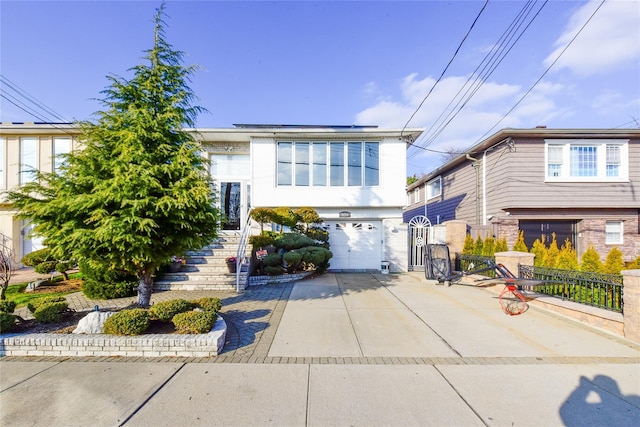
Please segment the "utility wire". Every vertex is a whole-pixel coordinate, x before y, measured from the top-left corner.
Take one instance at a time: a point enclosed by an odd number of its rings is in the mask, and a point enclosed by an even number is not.
[[[403,127],[400,134],[400,138],[402,138],[403,133],[406,128],[417,113],[438,84],[440,82],[447,71],[474,27],[476,23],[485,9],[489,1],[490,0],[485,0],[484,4],[465,35],[459,44],[456,50],[441,74],[431,88],[427,94],[422,100],[418,106],[407,121]]]
[[[70,122],[68,120],[20,87],[5,76],[0,73],[0,82],[18,96],[13,95],[6,90],[6,88],[3,92],[0,86],[0,95],[6,100],[28,114],[44,122]]]
[[[538,16],[547,3],[546,0],[532,18],[527,22],[525,27],[521,31],[520,28],[525,24],[525,20],[529,15],[533,9],[534,2],[529,1],[509,27],[503,34],[492,50],[481,62],[426,133],[422,134],[418,141],[414,142],[414,146],[418,148],[424,148],[434,142],[437,138],[451,122],[457,116],[493,73],[524,34]],[[466,86],[466,90],[453,107],[445,117],[445,112],[451,107],[454,102],[461,94]],[[440,126],[433,130],[439,121],[441,121]],[[473,76],[476,76],[472,83],[470,83]],[[415,151],[410,157],[417,155]]]
[[[512,112],[519,106],[522,102],[543,79],[571,45],[584,29],[607,0],[602,0],[598,6],[590,16],[558,55],[555,59],[535,82],[520,98],[493,126],[474,143],[471,147],[474,146],[485,138]]]

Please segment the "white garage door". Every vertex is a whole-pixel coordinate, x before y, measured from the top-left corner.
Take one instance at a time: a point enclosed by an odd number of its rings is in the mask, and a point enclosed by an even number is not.
[[[330,249],[333,253],[333,257],[330,261],[330,269],[341,270],[379,270],[381,265],[381,246],[382,226],[380,221],[364,222],[347,222],[338,221],[334,222],[328,222],[329,229]]]

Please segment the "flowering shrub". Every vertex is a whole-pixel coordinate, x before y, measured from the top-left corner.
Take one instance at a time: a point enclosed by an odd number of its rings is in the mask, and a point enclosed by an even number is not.
[[[227,263],[235,263],[237,262],[237,258],[234,256],[230,256],[232,257],[227,257],[226,260]]]
[[[174,256],[171,257],[171,261],[175,263],[184,263],[184,258],[180,257],[174,255]]]

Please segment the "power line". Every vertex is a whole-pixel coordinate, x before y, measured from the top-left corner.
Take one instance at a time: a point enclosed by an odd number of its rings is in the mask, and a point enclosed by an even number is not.
[[[543,79],[571,45],[592,19],[604,4],[606,0],[602,0],[598,6],[572,38],[566,45],[554,60],[534,83],[520,98],[495,124],[472,145],[473,146],[481,141],[489,134],[512,112],[517,108],[520,104]]]
[[[0,96],[18,108],[30,115],[41,121],[48,122],[70,122],[65,118],[17,85],[5,76],[0,73],[0,83],[3,83],[0,87]],[[2,87],[4,86],[11,90],[16,95],[14,95]]]
[[[431,94],[443,77],[452,63],[455,58],[474,27],[476,23],[485,9],[489,1],[490,0],[485,0],[484,4],[465,35],[459,44],[456,50],[441,74],[431,88],[427,94],[422,100],[418,106],[407,121],[403,127],[400,134],[401,139],[404,131],[408,125],[417,113],[421,108],[424,103]]]
[[[461,111],[484,84],[502,62],[538,16],[547,3],[546,0],[536,12],[534,16],[526,22],[527,18],[532,11],[535,2],[530,0],[522,9],[491,50],[485,57],[452,99],[447,106],[426,133],[422,134],[419,139],[422,143],[417,141],[413,144],[416,148],[425,147],[433,143],[436,139]],[[459,96],[458,100],[447,114],[447,111]],[[464,94],[460,96],[464,89]],[[410,156],[415,156],[417,152]]]

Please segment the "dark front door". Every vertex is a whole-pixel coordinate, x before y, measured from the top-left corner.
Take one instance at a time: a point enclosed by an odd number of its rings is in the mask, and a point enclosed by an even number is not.
[[[221,209],[224,215],[222,229],[227,230],[240,230],[241,212],[241,182],[222,182],[220,191]]]
[[[549,220],[545,221],[535,220],[523,220],[519,221],[519,229],[524,232],[524,239],[527,246],[530,250],[536,239],[541,239],[543,235],[547,246],[552,242],[552,234],[555,233],[558,247],[562,247],[567,239],[571,242],[572,247],[576,248],[576,221]]]

